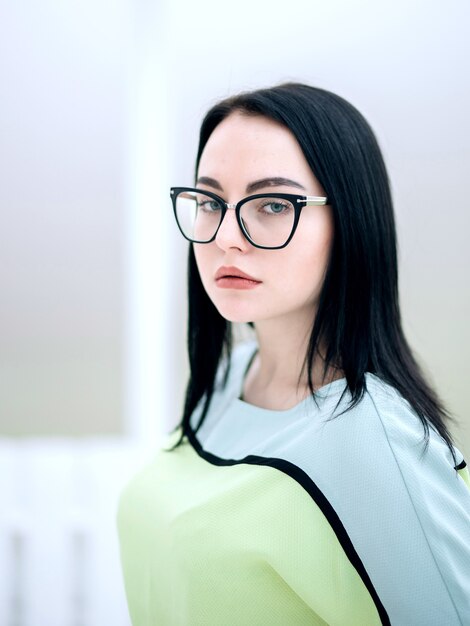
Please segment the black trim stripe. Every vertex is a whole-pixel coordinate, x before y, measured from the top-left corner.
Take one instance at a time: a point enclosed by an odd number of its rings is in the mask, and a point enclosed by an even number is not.
[[[347,557],[360,576],[370,595],[375,605],[383,625],[390,626],[391,622],[385,609],[359,556],[338,515],[326,497],[306,472],[294,464],[283,459],[249,455],[239,460],[221,458],[203,449],[190,426],[187,437],[197,454],[214,465],[225,466],[243,464],[270,466],[283,472],[298,482],[309,494],[325,516],[336,535]]]
[[[456,466],[455,465],[455,470],[459,470],[464,469],[467,465],[465,461],[465,459],[461,459],[463,460]]]

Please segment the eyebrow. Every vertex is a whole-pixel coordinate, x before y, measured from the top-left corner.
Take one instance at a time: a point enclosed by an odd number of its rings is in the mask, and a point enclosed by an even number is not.
[[[305,187],[296,181],[282,177],[268,177],[249,183],[246,188],[246,193],[251,193],[266,187],[279,186],[288,186],[297,188],[305,191]],[[197,183],[199,183],[211,186],[216,189],[223,191],[223,189],[219,182],[211,177],[202,176],[198,178]]]

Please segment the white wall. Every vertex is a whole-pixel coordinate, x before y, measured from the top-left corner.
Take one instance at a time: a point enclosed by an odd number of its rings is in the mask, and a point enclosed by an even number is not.
[[[0,22],[0,81],[2,86],[0,128],[0,275],[2,299],[0,318],[0,433],[13,436],[54,433],[79,434],[120,431],[123,417],[123,316],[124,282],[125,155],[128,113],[125,58],[128,53],[124,2],[117,2],[112,16],[102,3],[83,2],[77,7],[50,1],[42,2],[3,3]]]
[[[161,39],[155,36],[162,26],[161,7],[143,2],[87,2],[74,5],[51,1],[40,4],[30,2],[2,7],[0,26],[0,75],[2,90],[0,125],[0,275],[2,299],[0,313],[0,623],[18,626],[130,624],[120,570],[115,516],[118,496],[124,483],[154,452],[173,391],[165,357],[169,350],[167,293],[168,257],[166,229],[170,221],[161,210],[164,187],[166,114],[161,95],[165,90]]]

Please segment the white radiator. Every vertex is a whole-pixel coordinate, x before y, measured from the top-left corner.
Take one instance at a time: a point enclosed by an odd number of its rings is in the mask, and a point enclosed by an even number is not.
[[[116,524],[116,511],[118,495],[127,480],[145,460],[146,452],[139,446],[123,443],[122,439],[99,439],[77,443],[65,439],[20,441],[0,439],[0,626],[130,626],[121,572]]]

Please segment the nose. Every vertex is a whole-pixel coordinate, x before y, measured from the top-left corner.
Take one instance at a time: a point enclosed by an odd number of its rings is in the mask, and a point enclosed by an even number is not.
[[[228,208],[218,229],[215,240],[217,244],[220,248],[225,249],[232,247],[236,247],[240,249],[245,249],[249,247],[250,243],[245,237],[237,221],[235,210],[234,211],[235,205],[227,204]]]

